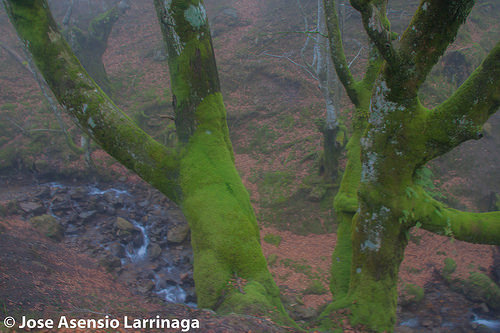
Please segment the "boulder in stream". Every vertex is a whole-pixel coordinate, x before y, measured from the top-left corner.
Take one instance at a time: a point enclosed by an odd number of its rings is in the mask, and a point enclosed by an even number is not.
[[[42,216],[32,217],[29,221],[35,228],[48,237],[54,240],[59,241],[63,240],[64,233],[63,229],[59,222],[58,222],[56,218],[50,215],[40,215]]]

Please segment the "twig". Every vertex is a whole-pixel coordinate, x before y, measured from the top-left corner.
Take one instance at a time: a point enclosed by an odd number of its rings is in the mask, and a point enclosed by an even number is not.
[[[301,68],[307,72],[313,79],[318,80],[318,79],[315,74],[310,71],[307,67],[296,62],[291,59],[287,56],[283,55],[276,55],[268,53],[265,51],[260,54],[260,55],[264,55],[276,58],[285,59],[292,63],[293,64]]]
[[[9,117],[10,116],[4,115],[7,120],[9,121],[21,131],[24,135],[29,136],[28,130],[27,132],[23,127],[18,124],[12,119]]]
[[[348,68],[352,67],[351,66],[359,56],[361,53],[361,52],[364,48],[364,46],[361,46],[361,47],[356,55],[351,61],[348,65]]]
[[[39,132],[43,131],[52,132],[63,132],[62,130],[52,129],[32,129],[28,131],[31,132]]]
[[[304,31],[289,31],[271,32],[259,34],[263,36],[265,35],[288,34],[318,34],[326,38],[328,38],[328,36],[324,34],[323,34],[315,29],[314,30]]]

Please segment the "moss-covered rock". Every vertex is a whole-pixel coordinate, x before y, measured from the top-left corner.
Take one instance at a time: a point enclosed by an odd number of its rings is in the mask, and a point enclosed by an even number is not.
[[[445,264],[442,270],[442,274],[445,279],[448,279],[451,274],[455,272],[457,265],[455,261],[451,258],[445,258],[444,263]]]
[[[132,223],[121,217],[117,217],[116,220],[115,225],[117,229],[121,231],[128,232],[137,231],[137,229]]]
[[[406,284],[403,288],[401,292],[400,296],[398,300],[400,305],[406,306],[419,303],[423,300],[425,293],[425,292],[424,288],[414,284]]]
[[[178,223],[180,224],[173,225],[168,229],[167,238],[168,242],[173,243],[182,243],[187,237],[189,233],[189,225],[186,223]]]
[[[64,236],[64,231],[62,227],[55,217],[48,215],[42,215],[35,217],[31,218],[29,221],[35,228],[43,234],[52,239],[56,241],[61,241]]]
[[[449,281],[452,289],[461,293],[471,300],[487,304],[491,309],[500,310],[500,288],[488,275],[478,272],[471,272],[466,279],[457,278]]]
[[[121,267],[121,261],[119,258],[109,255],[111,256],[107,256],[99,260],[99,265],[100,265],[106,269],[106,271],[111,272],[120,267]]]

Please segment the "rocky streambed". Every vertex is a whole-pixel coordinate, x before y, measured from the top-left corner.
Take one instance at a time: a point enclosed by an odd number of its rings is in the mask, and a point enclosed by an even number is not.
[[[16,205],[15,209],[46,235],[93,257],[107,270],[117,276],[118,280],[125,283],[139,294],[151,297],[158,297],[168,302],[183,303],[196,306],[192,265],[193,258],[189,238],[189,229],[186,221],[180,210],[159,192],[141,184],[105,185],[76,185],[52,182],[28,187],[11,196]]]

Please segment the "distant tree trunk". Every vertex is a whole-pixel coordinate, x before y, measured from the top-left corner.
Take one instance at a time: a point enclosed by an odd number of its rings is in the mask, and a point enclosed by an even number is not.
[[[320,167],[320,173],[326,181],[331,183],[338,182],[339,161],[344,149],[345,143],[345,128],[339,118],[340,101],[340,96],[336,95],[337,91],[336,87],[338,83],[330,55],[330,47],[328,39],[325,37],[327,34],[326,20],[323,1],[318,0],[317,27],[318,32],[314,48],[314,53],[316,61],[316,73],[318,77],[319,87],[324,97],[326,110],[326,117],[320,128],[323,135],[323,156]]]
[[[116,6],[91,20],[86,32],[75,26],[67,26],[64,34],[74,52],[86,70],[106,94],[111,95],[112,91],[111,84],[103,63],[103,56],[107,48],[108,40],[114,25],[118,20],[124,9],[120,9]],[[67,12],[63,20],[63,25],[69,23],[72,12],[73,2]]]
[[[260,246],[259,230],[248,195],[235,168],[234,157],[226,123],[226,114],[220,90],[210,35],[205,10],[202,1],[154,1],[168,48],[170,71],[179,146],[171,149],[159,144],[137,126],[99,89],[81,66],[60,33],[44,0],[25,1],[3,0],[10,18],[33,58],[58,100],[83,130],[106,151],[181,206],[190,226],[194,259],[194,277],[199,307],[215,309],[223,313],[233,312],[265,316],[282,323],[292,323],[281,303],[278,289],[272,278]]]

